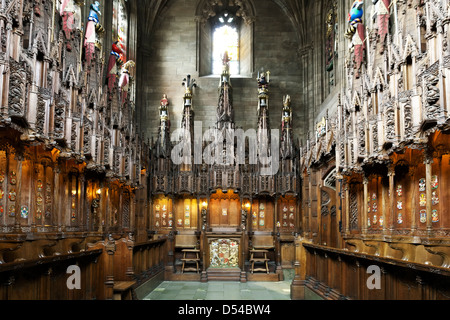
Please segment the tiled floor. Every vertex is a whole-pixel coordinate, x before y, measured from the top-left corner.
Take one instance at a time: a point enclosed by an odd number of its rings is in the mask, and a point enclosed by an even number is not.
[[[204,283],[196,282],[166,281],[162,283],[154,290],[150,294],[143,299],[146,300],[290,300],[290,285],[292,281],[290,274],[285,274],[285,280],[277,282],[249,282],[245,283],[235,282],[212,282]],[[309,299],[317,299],[313,295],[309,295]]]

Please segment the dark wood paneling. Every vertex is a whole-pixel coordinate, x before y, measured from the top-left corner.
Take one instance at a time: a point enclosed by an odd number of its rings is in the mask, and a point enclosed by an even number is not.
[[[419,300],[450,299],[450,271],[445,268],[423,265],[390,258],[383,258],[375,256],[336,249],[310,244],[303,244],[306,249],[306,285],[311,289],[326,299],[384,300]],[[370,265],[380,267],[380,289],[370,289],[367,284],[367,280],[373,275],[367,271]]]

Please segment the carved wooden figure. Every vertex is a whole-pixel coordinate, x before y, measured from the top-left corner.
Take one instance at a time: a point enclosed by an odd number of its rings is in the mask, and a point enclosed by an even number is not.
[[[89,16],[87,20],[84,40],[85,54],[86,58],[87,66],[91,66],[91,62],[95,57],[95,45],[97,40],[96,33],[97,29],[101,27],[99,17],[100,15],[101,17],[100,4],[97,0],[90,6]]]
[[[380,53],[383,54],[386,45],[385,40],[389,30],[390,9],[391,1],[389,0],[372,0],[372,1],[376,7],[379,40],[381,45]]]

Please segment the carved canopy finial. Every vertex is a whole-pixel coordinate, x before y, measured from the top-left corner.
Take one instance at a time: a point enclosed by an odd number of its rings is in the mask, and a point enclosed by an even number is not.
[[[187,77],[183,79],[183,81],[182,85],[185,86],[185,93],[187,94],[191,94],[194,87],[197,87],[196,80],[192,78],[191,79],[191,75],[187,75]]]

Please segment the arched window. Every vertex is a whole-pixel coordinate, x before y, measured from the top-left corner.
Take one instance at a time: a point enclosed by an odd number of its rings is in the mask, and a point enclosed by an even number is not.
[[[224,12],[217,18],[213,32],[212,48],[213,47],[212,65],[213,75],[220,75],[222,71],[222,60],[225,52],[227,52],[230,59],[230,75],[236,75],[240,74],[239,61],[239,32],[236,23],[237,19],[234,15]]]
[[[232,77],[252,77],[253,69],[253,30],[255,13],[253,3],[249,0],[233,3],[220,3],[212,4],[206,0],[200,0],[197,10],[196,16],[197,26],[197,64],[200,77],[211,76],[218,77],[222,72],[222,58],[225,51],[227,51],[230,58],[230,73]]]

